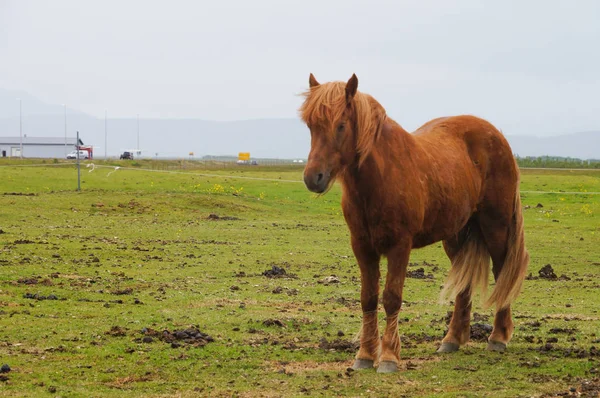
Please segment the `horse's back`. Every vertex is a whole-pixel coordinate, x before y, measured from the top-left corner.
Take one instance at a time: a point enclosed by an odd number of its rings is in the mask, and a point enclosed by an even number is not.
[[[515,174],[516,167],[510,146],[501,132],[489,122],[479,117],[468,115],[444,117],[431,120],[416,130],[413,134],[424,150],[433,152],[437,156],[455,158],[465,153],[483,174],[487,174],[492,166],[507,168]]]
[[[487,120],[471,115],[461,115],[457,116],[442,117],[431,120],[420,127],[412,134],[419,139],[426,139],[430,137],[443,138],[449,138],[453,137],[472,140],[483,139],[489,137],[503,137],[499,130]]]

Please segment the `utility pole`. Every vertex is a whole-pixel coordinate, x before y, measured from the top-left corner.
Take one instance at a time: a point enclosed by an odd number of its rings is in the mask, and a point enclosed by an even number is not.
[[[80,174],[80,163],[79,144],[79,131],[77,131],[76,140],[76,147],[75,145],[77,156],[77,174],[78,182],[77,191],[81,191]]]
[[[139,114],[137,114],[137,146],[138,154],[140,149],[139,138],[140,138],[139,135]]]
[[[107,160],[107,112],[105,109],[105,160]]]
[[[67,111],[66,104],[62,104],[64,105],[64,125],[65,143],[65,148],[64,146],[65,152],[65,158],[67,154]]]
[[[22,125],[22,101],[23,100],[19,99],[20,107],[20,113],[19,111],[20,117],[20,157],[22,160],[23,156],[23,144]]]

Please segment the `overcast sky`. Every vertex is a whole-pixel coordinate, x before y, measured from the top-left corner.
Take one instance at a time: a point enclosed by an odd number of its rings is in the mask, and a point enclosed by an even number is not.
[[[23,90],[47,102],[64,104],[95,116],[132,117],[139,113],[142,118],[188,117],[217,120],[295,117],[310,71],[321,81],[348,79],[353,72],[359,76],[359,90],[372,94],[387,108],[388,114],[411,131],[433,117],[467,112],[487,118],[508,134],[551,134],[600,129],[600,1],[450,1],[253,0],[163,1],[0,0],[0,88]]]

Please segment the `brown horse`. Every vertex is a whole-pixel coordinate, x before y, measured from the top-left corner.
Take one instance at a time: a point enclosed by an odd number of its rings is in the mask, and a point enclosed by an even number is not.
[[[473,116],[460,116],[440,118],[430,121],[411,134],[387,116],[385,110],[373,97],[357,91],[358,80],[355,74],[346,82],[319,84],[311,73],[309,80],[310,87],[300,112],[311,133],[311,149],[303,178],[308,189],[319,194],[327,192],[337,178],[343,186],[342,205],[344,216],[351,233],[351,245],[361,271],[361,302],[363,318],[359,350],[355,358],[354,369],[371,368],[379,362],[378,372],[392,372],[398,369],[400,346],[397,321],[402,302],[402,292],[411,249],[441,241],[452,265],[443,293],[456,296],[452,320],[437,352],[454,352],[468,341],[470,334],[471,296],[474,288],[486,289],[491,258],[495,287],[486,304],[496,307],[494,326],[488,341],[488,350],[504,351],[514,329],[510,306],[520,292],[529,259],[524,240],[523,221],[519,191],[519,172],[510,147],[503,135],[489,122]],[[386,329],[380,341],[377,320],[381,255],[387,257],[387,276],[382,300],[386,315]]]

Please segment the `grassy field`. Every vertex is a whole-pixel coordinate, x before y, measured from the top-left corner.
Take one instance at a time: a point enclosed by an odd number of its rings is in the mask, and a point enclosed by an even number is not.
[[[42,167],[1,160],[0,165],[0,361],[12,369],[0,375],[0,395],[84,397],[103,396],[394,396],[495,397],[577,395],[597,396],[600,389],[600,194],[600,171],[523,171],[521,183],[531,275],[513,309],[517,329],[505,354],[485,352],[485,338],[493,313],[474,305],[473,340],[456,354],[441,356],[434,353],[444,333],[451,304],[438,304],[438,295],[450,265],[439,243],[413,252],[409,270],[415,273],[406,282],[400,329],[403,344],[401,372],[388,375],[349,371],[356,348],[352,340],[360,325],[359,272],[349,245],[349,234],[341,213],[339,186],[321,198],[309,193],[300,181],[303,169],[246,167],[212,170],[177,169],[170,173],[139,169],[82,168],[82,192],[76,192],[76,171],[72,165],[51,164]],[[540,278],[538,271],[549,263],[557,277]],[[142,162],[138,167],[168,169]]]

